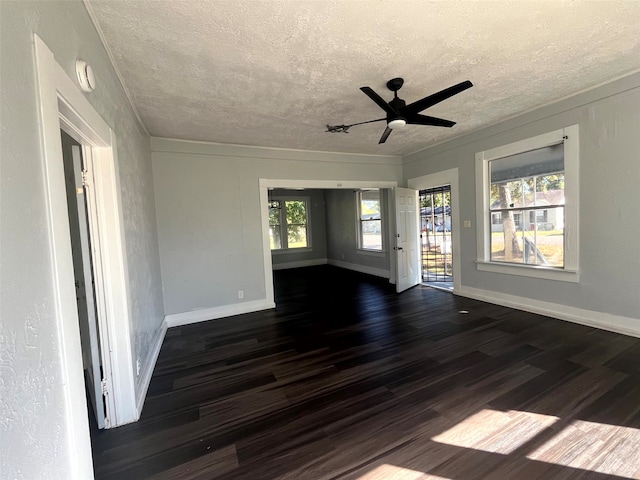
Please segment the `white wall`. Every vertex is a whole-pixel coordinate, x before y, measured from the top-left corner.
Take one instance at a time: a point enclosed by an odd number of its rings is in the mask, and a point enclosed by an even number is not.
[[[513,119],[406,157],[403,176],[406,180],[458,166],[460,182],[460,220],[472,220],[472,228],[461,228],[461,278],[463,294],[486,294],[512,303],[538,307],[560,317],[594,324],[598,321],[630,333],[640,334],[640,214],[638,196],[640,180],[640,73],[620,80]],[[580,276],[579,283],[569,283],[478,271],[475,266],[477,240],[474,153],[572,125],[579,124],[580,172]]]
[[[56,323],[49,240],[37,104],[33,43],[33,33],[37,33],[50,48],[69,76],[74,79],[75,58],[81,58],[93,65],[99,87],[86,97],[102,117],[114,130],[117,142],[129,281],[134,357],[140,356],[144,363],[162,319],[162,300],[149,143],[149,138],[139,127],[82,1],[45,2],[0,2],[1,113],[0,169],[0,242],[0,286],[0,348],[2,375],[0,402],[1,471],[3,478],[35,479],[46,478],[71,478],[72,463],[80,461],[70,448],[65,427],[70,414],[61,384],[61,352]]]
[[[397,157],[342,154],[221,145],[152,138],[153,173],[155,185],[160,253],[166,314],[175,314],[264,300],[266,296],[261,224],[259,179],[323,180],[339,182],[344,181],[399,181],[401,177],[401,159]],[[237,290],[243,290],[245,299],[238,299]]]

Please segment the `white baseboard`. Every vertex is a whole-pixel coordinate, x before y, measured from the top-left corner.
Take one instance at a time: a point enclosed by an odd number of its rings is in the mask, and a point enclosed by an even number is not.
[[[241,314],[275,308],[275,303],[262,298],[261,300],[252,301],[204,309],[196,310],[188,312],[166,315],[165,320],[169,328],[179,326]]]
[[[319,258],[321,259],[316,259],[299,261],[282,263],[272,263],[272,269],[275,270],[291,269],[296,268],[323,265],[327,264],[328,262],[326,258]]]
[[[137,410],[136,421],[140,418],[146,396],[157,360],[164,340],[167,329],[167,323],[164,319],[159,330],[154,339],[151,350],[147,356],[147,361],[145,364],[144,369],[138,379],[136,389],[138,393],[136,403]]]
[[[640,319],[638,319],[599,312],[548,302],[470,287],[463,287],[453,293],[458,295],[530,312],[540,314],[583,325],[636,337],[640,337]]]
[[[328,259],[327,263],[330,265],[359,272],[368,274],[388,279],[390,278],[390,274],[389,270],[387,270],[345,262],[338,260]]]

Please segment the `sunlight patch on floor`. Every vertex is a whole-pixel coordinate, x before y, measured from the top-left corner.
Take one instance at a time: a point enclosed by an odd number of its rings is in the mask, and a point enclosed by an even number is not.
[[[417,471],[388,464],[383,464],[362,476],[358,477],[358,480],[440,480],[452,480],[450,478],[427,474],[423,472]]]
[[[640,429],[622,426],[576,420],[538,448],[528,454],[527,458],[563,466],[587,469],[594,472],[633,478],[640,478]],[[589,464],[585,465],[585,458],[590,458]]]
[[[435,442],[494,453],[509,454],[529,441],[557,421],[558,417],[523,411],[500,411],[489,409],[484,409],[468,417],[450,429],[432,438]]]

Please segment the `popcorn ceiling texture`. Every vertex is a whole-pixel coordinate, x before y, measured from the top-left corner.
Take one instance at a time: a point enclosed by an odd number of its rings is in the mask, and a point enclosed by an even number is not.
[[[640,1],[585,2],[581,1],[463,1],[451,2],[358,0],[210,1],[197,0],[162,2],[113,2],[89,0],[143,120],[153,136],[249,145],[360,153],[407,154],[551,102],[640,68]],[[451,129],[411,125],[393,134],[385,145],[377,145],[385,123],[353,127],[348,135],[326,133],[326,124],[347,124],[384,117],[383,112],[358,89],[368,84],[388,101],[393,97],[384,84],[396,75],[406,78],[399,97],[411,102],[469,78],[476,86],[426,111],[428,115],[439,116],[459,122]]]

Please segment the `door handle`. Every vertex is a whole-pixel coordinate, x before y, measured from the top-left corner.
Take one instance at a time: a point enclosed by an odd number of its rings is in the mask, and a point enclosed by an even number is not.
[[[403,247],[394,247],[395,250],[403,250]]]

